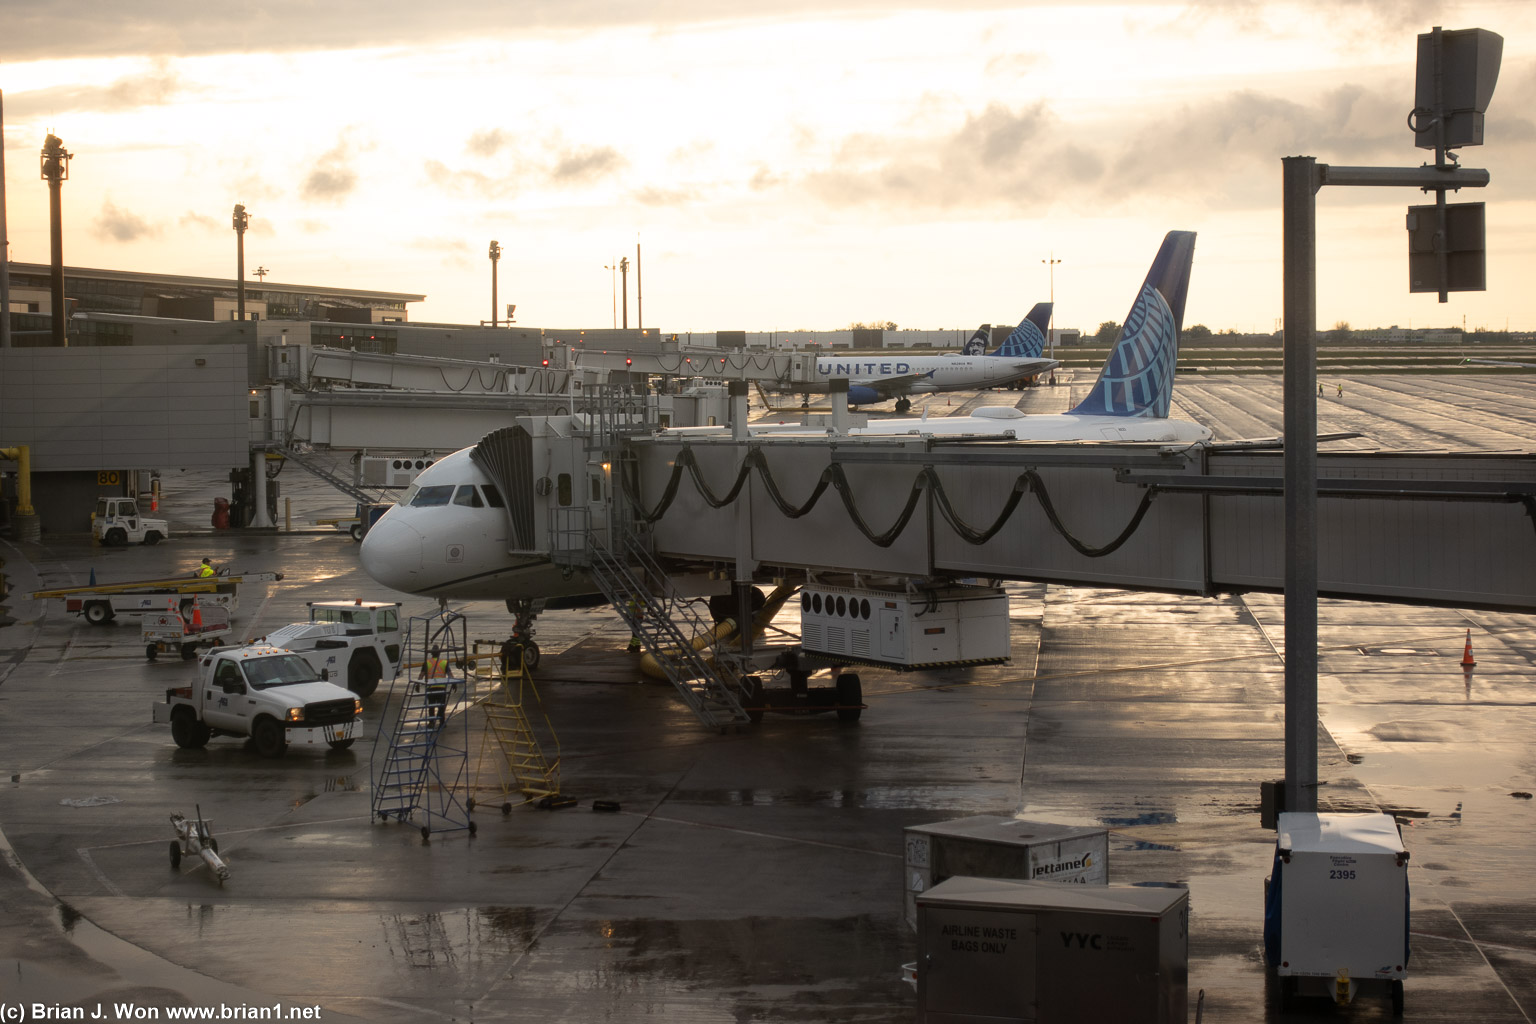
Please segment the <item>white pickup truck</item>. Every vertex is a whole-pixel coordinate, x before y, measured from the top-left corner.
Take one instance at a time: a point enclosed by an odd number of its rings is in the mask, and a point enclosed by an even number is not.
[[[339,750],[348,748],[361,733],[362,701],[356,694],[328,681],[299,655],[263,643],[244,646],[216,648],[201,657],[199,677],[192,685],[167,689],[165,701],[153,705],[153,722],[170,725],[173,739],[182,748],[202,748],[214,735],[248,736],[262,757],[280,757],[290,743],[321,744]]]
[[[317,672],[325,670],[329,679],[344,683],[349,690],[361,697],[370,697],[385,676],[393,678],[397,673],[402,652],[398,602],[372,602],[355,600],[309,602],[310,621],[288,624],[257,640],[302,656]]]

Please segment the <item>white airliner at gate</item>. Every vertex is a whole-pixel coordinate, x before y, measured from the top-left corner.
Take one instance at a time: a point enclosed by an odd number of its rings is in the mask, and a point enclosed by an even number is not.
[[[664,434],[628,442],[629,498],[663,556],[740,564],[744,555],[751,568],[882,574],[912,578],[974,576],[1203,593],[1283,589],[1284,569],[1281,453],[1200,445],[1180,446],[964,441],[929,438],[673,439]],[[1319,592],[1328,595],[1536,611],[1536,455],[1349,453],[1319,455]]]

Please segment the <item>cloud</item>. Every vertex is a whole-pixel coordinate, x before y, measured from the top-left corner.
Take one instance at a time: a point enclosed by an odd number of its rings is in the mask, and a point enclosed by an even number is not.
[[[300,195],[305,201],[340,204],[356,189],[358,179],[350,164],[352,147],[344,140],[320,157],[315,167],[305,178],[300,189]]]
[[[580,0],[564,3],[507,3],[503,0],[447,0],[426,4],[411,0],[263,0],[258,4],[209,3],[204,0],[145,0],[127,5],[118,0],[53,0],[6,5],[6,57],[9,61],[147,54],[192,55],[235,52],[277,52],[403,45],[419,47],[472,34],[477,37],[525,38],[531,33],[622,27],[661,29],[720,22],[722,18],[778,20],[792,16],[824,16],[841,12],[885,15],[895,10],[930,10],[931,0],[788,0],[736,0],[724,16],[718,0],[674,0],[662,6],[633,0]],[[1019,6],[1018,0],[961,0],[950,9],[1002,10]]]
[[[307,175],[301,187],[301,196],[308,201],[340,203],[356,188],[357,176],[349,167],[339,166],[318,167]]]
[[[451,168],[441,161],[430,159],[424,162],[423,167],[428,183],[446,193],[453,195],[485,199],[503,199],[515,196],[519,191],[516,174],[495,177],[478,171],[461,167]]]
[[[1395,85],[1374,88],[1352,83],[1303,101],[1252,90],[1221,93],[1150,116],[1130,111],[1124,124],[1063,122],[1045,102],[1014,108],[995,103],[968,115],[951,131],[927,138],[850,136],[839,146],[831,167],[804,175],[797,185],[829,207],[849,209],[874,207],[903,218],[925,218],[941,212],[978,216],[999,211],[1038,214],[1056,207],[1098,213],[1146,200],[1186,203],[1209,209],[1251,209],[1273,206],[1279,199],[1280,157],[1315,153],[1321,162],[1415,166],[1422,159],[1404,124],[1404,99]],[[1536,142],[1536,127],[1517,102],[1510,102],[1505,144]],[[1536,89],[1535,74],[1513,91],[1522,101]]]
[[[125,243],[137,241],[143,238],[158,236],[161,232],[159,227],[153,225],[136,215],[113,204],[110,199],[106,199],[96,218],[92,223],[92,234],[98,239]]]
[[[1050,201],[1039,197],[1041,183],[1061,184],[1060,176],[1050,161],[1060,150],[1060,127],[1047,104],[1040,102],[1016,111],[994,102],[977,114],[967,115],[963,123],[947,136],[936,138],[882,138],[865,134],[851,136],[840,145],[834,159],[835,168],[807,175],[803,185],[814,196],[835,207],[874,205],[924,211],[996,208],[1000,204],[1017,208]],[[1078,174],[1094,163],[1077,152],[1072,159]]]
[[[554,184],[590,184],[614,173],[627,165],[627,160],[611,146],[581,147],[569,150],[558,155],[548,176]]]
[[[1270,19],[1277,17],[1293,20],[1297,17],[1311,18],[1321,14],[1337,29],[1333,41],[1337,49],[1347,49],[1352,38],[1346,26],[1393,33],[1423,31],[1444,13],[1445,4],[1440,0],[1304,0],[1281,7],[1264,0],[1185,0],[1189,11],[1197,18],[1215,16],[1229,19],[1236,27],[1252,32],[1278,32]],[[1328,46],[1329,40],[1320,38],[1319,45]]]
[[[646,206],[659,207],[683,206],[698,201],[703,194],[695,187],[671,188],[664,188],[656,186],[646,186],[631,193],[634,200]]]
[[[988,59],[984,72],[990,77],[1020,78],[1025,77],[1044,65],[1045,59],[1041,53],[1009,53],[994,56]]]
[[[479,132],[472,135],[466,143],[465,150],[471,155],[481,157],[488,157],[493,156],[503,148],[509,146],[513,140],[511,134],[498,129],[493,129],[489,131]]]
[[[125,76],[105,86],[65,86],[14,93],[7,96],[7,114],[16,119],[55,115],[71,112],[90,111],[117,113],[148,107],[164,106],[185,98],[188,93],[187,84],[164,57],[153,60],[144,73]]]
[[[514,137],[498,128],[474,133],[465,144],[466,152],[483,159],[496,158],[496,168],[489,172],[466,166],[451,167],[440,160],[424,160],[423,169],[428,183],[446,193],[463,197],[498,200],[510,198],[532,188],[579,188],[593,185],[628,166],[628,160],[611,146],[568,145],[558,139],[544,141],[542,154],[529,154],[515,149]]]
[[[763,192],[780,185],[784,180],[783,176],[776,173],[768,165],[759,165],[749,180],[748,184],[750,189],[755,192]]]
[[[179,226],[195,228],[211,233],[218,230],[222,230],[221,222],[211,216],[193,211],[188,211],[181,216],[178,221]]]

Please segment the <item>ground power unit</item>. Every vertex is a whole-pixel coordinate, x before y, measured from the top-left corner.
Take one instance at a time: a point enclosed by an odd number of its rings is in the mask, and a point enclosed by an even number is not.
[[[1123,885],[1083,886],[957,876],[918,896],[917,1020],[922,1024],[1183,1024],[1187,1021],[1188,955],[1188,893],[1186,889]]]
[[[1409,953],[1408,855],[1394,817],[1384,813],[1355,814],[1294,812],[1279,814],[1276,853],[1272,874],[1266,881],[1265,942],[1267,960],[1277,973],[1276,996],[1279,1010],[1287,1012],[1296,997],[1321,997],[1346,1006],[1362,991],[1372,991],[1389,999],[1394,1017],[1403,1013],[1405,979]]]
[[[1005,816],[982,815],[909,827],[904,830],[905,906],[908,924],[917,928],[917,897],[952,876],[967,876],[1099,885],[1108,883],[1108,830],[1027,821]]]
[[[927,588],[835,587],[812,583],[801,594],[801,629],[803,650],[832,660],[913,669],[951,665],[997,663],[1009,657],[1009,606],[1006,591],[997,587],[958,585]]]

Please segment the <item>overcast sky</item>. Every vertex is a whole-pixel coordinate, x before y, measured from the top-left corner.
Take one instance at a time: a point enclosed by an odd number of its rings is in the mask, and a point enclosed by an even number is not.
[[[1405,206],[1426,200],[1408,189],[1330,189],[1319,195],[1319,324],[1536,328],[1536,3],[1531,0],[1123,3],[1000,3],[806,2],[403,0],[187,0],[5,0],[1,77],[11,259],[47,262],[47,193],[37,155],[50,131],[74,154],[63,198],[67,265],[205,276],[234,275],[233,204],[248,206],[247,268],[268,267],[268,281],[426,293],[411,319],[472,322],[491,316],[489,241],[500,241],[499,295],[529,327],[605,327],[614,319],[613,264],[643,243],[644,325],[670,331],[837,329],[853,321],[890,320],[917,329],[1017,320],[1054,288],[1058,327],[1122,320],[1164,232],[1199,231],[1186,324],[1269,332],[1280,320],[1280,157],[1302,153],[1332,164],[1415,166],[1434,154],[1414,148],[1409,128],[1417,34],[1433,27],[1491,29],[1506,38],[1484,146],[1462,150],[1463,165],[1490,169],[1492,185],[1452,199],[1488,202],[1488,292],[1453,294],[1449,303],[1407,292]],[[632,269],[628,322],[639,321]]]

